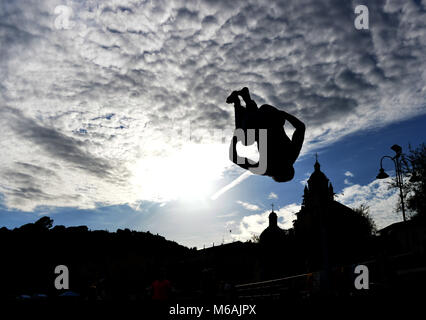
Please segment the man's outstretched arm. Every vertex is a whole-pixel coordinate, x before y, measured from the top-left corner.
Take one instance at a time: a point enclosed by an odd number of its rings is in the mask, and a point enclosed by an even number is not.
[[[303,122],[298,119],[294,116],[284,111],[280,110],[282,115],[283,119],[289,121],[291,124],[296,130],[305,131],[305,126]]]
[[[303,144],[305,132],[305,124],[297,118],[294,116],[284,111],[280,111],[282,112],[283,119],[289,121],[291,125],[295,128],[295,130],[291,139],[294,150],[293,161],[295,161],[299,155]]]

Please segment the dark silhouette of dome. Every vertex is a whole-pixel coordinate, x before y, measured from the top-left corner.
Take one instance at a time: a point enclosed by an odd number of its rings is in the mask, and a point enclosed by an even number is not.
[[[314,171],[311,175],[307,182],[307,186],[305,186],[304,191],[304,200],[302,205],[312,204],[318,202],[318,201],[322,202],[332,200],[334,199],[334,194],[333,187],[326,175],[320,170],[320,165],[317,158],[314,167]]]
[[[322,187],[325,185],[327,188],[329,180],[326,176],[320,169],[320,165],[318,161],[317,159],[314,165],[314,172],[313,172],[308,180],[308,184],[309,188],[314,187]]]
[[[272,247],[284,239],[285,235],[285,231],[278,226],[277,220],[278,218],[276,213],[272,210],[270,214],[269,215],[269,225],[260,235],[260,236],[259,240],[261,244],[264,244]]]
[[[301,210],[296,214],[297,218],[293,225],[294,225],[295,234],[306,257],[306,263],[311,268],[319,268],[323,264],[332,263],[336,263],[338,260],[343,261],[351,255],[361,255],[361,251],[363,241],[369,234],[368,224],[365,220],[366,218],[358,214],[352,209],[334,200],[334,192],[333,187],[326,175],[320,169],[320,165],[317,158],[314,165],[314,171],[308,180],[307,186],[305,186]],[[324,248],[327,248],[327,263],[324,261]]]
[[[277,218],[278,218],[276,213],[273,210],[269,215],[269,226],[277,226]]]

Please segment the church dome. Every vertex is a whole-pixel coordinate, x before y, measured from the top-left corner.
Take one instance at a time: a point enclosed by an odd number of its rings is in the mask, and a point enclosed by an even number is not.
[[[269,226],[277,226],[277,219],[278,219],[277,215],[273,210],[269,215]]]
[[[278,226],[277,221],[277,215],[272,209],[272,211],[269,215],[269,225],[260,235],[260,239],[259,237],[260,243],[262,243],[268,245],[272,245],[275,243],[282,241],[284,236],[285,236],[285,231]]]
[[[316,203],[321,200],[327,201],[334,199],[334,193],[333,188],[327,177],[320,169],[320,165],[317,158],[314,167],[314,171],[309,178],[307,182],[307,186],[305,186],[304,193],[304,199],[302,205],[303,206]]]
[[[328,180],[329,181],[325,174],[320,170],[320,165],[317,159],[314,165],[314,172],[313,172],[308,180],[308,185],[321,183],[325,183],[324,182],[328,184]]]

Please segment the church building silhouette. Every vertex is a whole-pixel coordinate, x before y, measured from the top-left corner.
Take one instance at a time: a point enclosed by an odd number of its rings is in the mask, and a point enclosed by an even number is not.
[[[278,225],[278,217],[274,209],[269,215],[269,226],[261,233],[259,241],[266,272],[270,276],[277,276],[287,270],[296,268],[309,272],[353,262],[360,256],[364,256],[367,250],[366,245],[371,234],[371,224],[367,217],[335,200],[335,195],[332,184],[322,170],[317,158],[314,165],[314,171],[309,178],[304,189],[303,199],[300,211],[296,213],[296,218],[293,222],[293,228],[286,230],[281,229]],[[273,268],[270,264],[274,264]]]

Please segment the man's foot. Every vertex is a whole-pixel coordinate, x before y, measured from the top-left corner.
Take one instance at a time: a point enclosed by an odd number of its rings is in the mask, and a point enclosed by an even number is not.
[[[226,103],[230,104],[233,103],[237,103],[239,102],[238,93],[237,91],[233,91],[228,97],[226,100]]]
[[[248,95],[249,95],[249,89],[246,87],[242,88],[239,92],[239,93],[241,96]]]

